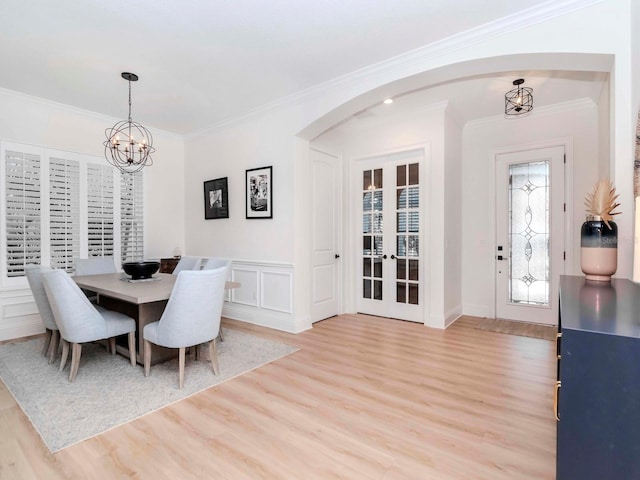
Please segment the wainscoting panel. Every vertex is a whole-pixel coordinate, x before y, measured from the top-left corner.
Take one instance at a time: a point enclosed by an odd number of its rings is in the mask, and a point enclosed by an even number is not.
[[[232,290],[230,301],[226,302],[223,311],[223,316],[234,319],[289,332],[297,332],[293,312],[293,288],[294,282],[293,265],[287,264],[267,262],[233,261],[232,266],[232,280],[241,283],[241,287]]]
[[[29,288],[25,289],[9,289],[0,291],[0,341],[32,335],[38,334],[44,332],[44,327]]]
[[[262,288],[261,304],[262,308],[268,309],[290,314],[292,313],[292,290],[293,286],[292,281],[292,272],[266,271],[262,271],[262,276],[261,280]]]

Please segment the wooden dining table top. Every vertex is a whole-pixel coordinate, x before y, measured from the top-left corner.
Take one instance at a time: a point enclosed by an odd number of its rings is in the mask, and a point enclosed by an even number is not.
[[[153,275],[151,279],[132,281],[130,277],[124,273],[111,273],[109,274],[89,275],[72,277],[77,285],[82,288],[96,293],[136,304],[142,304],[165,300],[169,299],[177,278],[176,274],[158,273]],[[238,288],[241,284],[238,282],[227,281],[224,289]]]

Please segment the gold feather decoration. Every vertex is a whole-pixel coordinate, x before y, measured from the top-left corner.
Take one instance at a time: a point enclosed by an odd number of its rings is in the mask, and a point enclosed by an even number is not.
[[[618,196],[612,182],[608,179],[601,179],[595,184],[592,192],[586,196],[585,201],[586,211],[588,215],[601,218],[611,231],[611,227],[609,221],[613,221],[613,216],[622,212],[613,212],[620,204],[616,202]]]

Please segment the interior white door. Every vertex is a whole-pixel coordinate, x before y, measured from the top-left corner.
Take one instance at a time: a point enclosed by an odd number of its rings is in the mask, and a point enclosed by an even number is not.
[[[558,316],[558,291],[559,277],[564,271],[565,232],[564,219],[564,147],[558,146],[501,154],[496,159],[496,317],[545,324],[556,324]]]
[[[311,160],[313,197],[312,202],[313,228],[312,239],[312,304],[311,311],[312,323],[339,314],[341,299],[341,263],[339,247],[341,236],[341,217],[340,213],[341,197],[341,187],[340,160],[336,157],[320,151],[312,149],[310,153]]]
[[[425,300],[423,282],[425,272],[422,236],[424,231],[422,214],[425,210],[423,186],[424,154],[420,149],[359,162],[356,190],[360,214],[360,226],[357,241],[359,246],[358,271],[359,282],[357,308],[359,312],[424,323],[423,313]]]

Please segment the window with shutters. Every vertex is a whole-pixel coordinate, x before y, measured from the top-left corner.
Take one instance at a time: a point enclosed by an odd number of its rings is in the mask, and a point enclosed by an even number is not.
[[[10,278],[23,275],[25,265],[31,263],[40,263],[41,253],[40,159],[38,155],[16,151],[6,150],[5,155],[5,209],[6,253],[5,261],[6,276]]]
[[[142,172],[138,172],[134,174],[121,173],[120,178],[121,182],[120,191],[121,256],[122,262],[131,261],[138,261],[144,259],[143,204],[144,200],[143,193],[143,181]]]
[[[121,173],[100,158],[20,144],[0,140],[0,236],[0,286],[24,286],[24,267],[28,264],[42,264],[72,272],[74,257],[114,256],[117,262],[144,259],[144,223],[143,171],[133,175]]]
[[[50,264],[52,268],[60,268],[69,272],[73,271],[73,257],[80,257],[80,166],[78,161],[68,160],[61,158],[51,157],[49,163],[49,216]]]
[[[113,256],[114,252],[114,199],[113,168],[105,165],[89,164],[87,168],[87,207],[88,245],[88,256]]]

